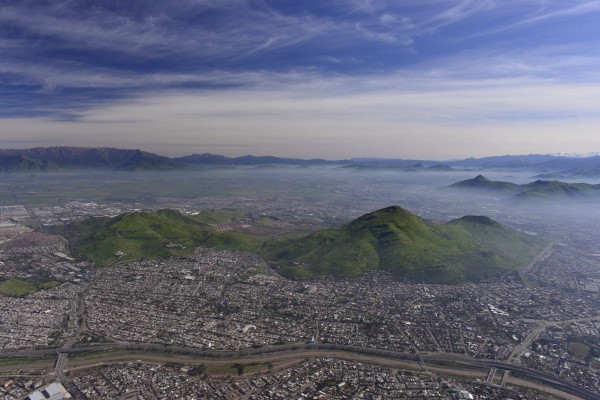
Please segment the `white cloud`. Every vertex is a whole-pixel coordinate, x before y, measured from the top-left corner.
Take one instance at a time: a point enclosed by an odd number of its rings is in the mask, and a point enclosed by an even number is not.
[[[349,82],[344,79],[315,83],[309,91],[302,85],[291,85],[277,90],[239,89],[230,91],[170,92],[83,111],[76,121],[54,121],[46,119],[1,119],[0,126],[4,141],[38,140],[40,146],[45,143],[96,146],[140,147],[163,154],[182,154],[207,151],[237,155],[250,153],[289,156],[339,158],[376,155],[393,157],[448,158],[506,153],[559,152],[588,152],[600,148],[596,133],[600,117],[600,85],[560,84],[537,80],[507,80],[470,82],[423,79],[419,90],[382,90],[383,82],[373,82],[371,89],[348,93],[339,90]],[[406,87],[401,76],[388,77],[384,80],[396,87]]]

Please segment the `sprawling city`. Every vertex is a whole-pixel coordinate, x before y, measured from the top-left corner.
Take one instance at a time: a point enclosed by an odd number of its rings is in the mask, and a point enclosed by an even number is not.
[[[596,399],[600,388],[600,273],[596,207],[587,203],[516,205],[497,193],[454,189],[449,183],[474,174],[470,171],[455,171],[440,175],[426,172],[361,173],[311,167],[309,171],[274,171],[244,168],[180,173],[166,172],[152,179],[171,180],[175,175],[195,188],[190,196],[176,198],[180,182],[164,183],[156,192],[171,191],[170,198],[150,194],[144,173],[117,174],[130,190],[129,198],[110,199],[115,188],[112,174],[92,175],[69,172],[69,181],[56,188],[54,182],[66,178],[63,173],[37,174],[24,183],[21,174],[7,175],[1,196],[24,203],[0,206],[1,261],[0,390],[4,399],[50,398],[49,385],[65,395],[82,399],[151,398],[222,399],[355,398]],[[399,202],[428,221],[448,221],[464,214],[486,215],[530,237],[545,239],[525,265],[497,277],[448,284],[422,278],[420,282],[394,275],[394,270],[374,269],[359,275],[330,274],[288,278],[279,262],[272,261],[267,253],[209,240],[191,247],[184,237],[169,236],[171,220],[164,220],[158,247],[169,251],[163,254],[150,247],[138,254],[132,243],[142,233],[116,224],[111,234],[91,229],[102,221],[122,223],[127,218],[149,218],[169,212],[183,220],[204,220],[216,235],[233,234],[264,241],[307,235],[346,223],[368,211]],[[86,248],[90,236],[96,243],[120,239],[101,260]],[[261,187],[288,177],[289,182],[265,194]],[[243,184],[249,174],[253,177],[252,191]],[[136,185],[145,191],[135,197]],[[82,194],[70,194],[75,186]],[[154,237],[144,243],[155,246]]]

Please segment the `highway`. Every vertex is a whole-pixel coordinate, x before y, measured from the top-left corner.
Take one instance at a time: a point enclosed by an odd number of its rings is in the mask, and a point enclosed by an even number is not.
[[[52,357],[59,353],[55,369],[57,377],[62,381],[69,381],[64,372],[71,362],[75,365],[95,365],[100,362],[105,363],[122,362],[126,360],[151,359],[155,362],[176,362],[197,364],[206,363],[243,363],[284,357],[289,360],[295,359],[299,360],[318,357],[329,357],[358,360],[370,363],[414,369],[423,369],[433,367],[437,370],[455,375],[473,376],[473,369],[479,370],[484,378],[488,370],[492,368],[510,371],[510,379],[518,377],[538,386],[542,384],[556,391],[576,396],[575,398],[589,400],[600,400],[600,394],[587,390],[559,377],[513,364],[495,360],[475,359],[464,355],[452,353],[406,353],[354,346],[310,343],[301,343],[235,351],[215,351],[177,346],[166,346],[155,344],[108,344],[63,348],[0,353],[0,358],[23,358],[23,363],[11,364],[12,368],[24,368],[35,359]]]
[[[530,263],[521,270],[521,275],[526,276],[528,276],[536,265],[538,263],[543,260],[547,258],[551,255],[553,248],[556,243],[554,242],[552,243],[551,243],[547,246],[539,253],[536,256]]]

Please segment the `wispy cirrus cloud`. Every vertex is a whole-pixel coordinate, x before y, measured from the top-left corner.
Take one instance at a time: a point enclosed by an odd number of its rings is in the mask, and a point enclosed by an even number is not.
[[[419,23],[419,28],[429,32],[435,31],[447,25],[455,24],[465,19],[480,13],[494,8],[494,1],[490,0],[461,0],[461,1],[452,6],[432,15],[420,24]]]
[[[4,55],[0,62],[3,73],[19,76],[17,80],[39,85],[45,88],[60,88],[61,83],[83,82],[82,88],[91,86],[77,77],[88,75],[93,83],[100,83],[112,73],[114,81],[132,80],[127,75],[168,75],[191,76],[217,69],[229,69],[233,71],[275,68],[279,70],[315,64],[327,49],[370,42],[392,43],[397,46],[410,46],[410,39],[390,31],[375,30],[369,24],[305,12],[286,13],[264,2],[235,0],[216,2],[191,1],[183,2],[143,2],[139,3],[105,2],[95,7],[82,7],[79,1],[63,1],[52,3],[30,0],[21,2],[11,2],[0,10],[0,45]],[[288,60],[279,60],[277,54],[294,46],[307,45],[311,42],[316,51],[307,61],[302,62],[297,55]],[[65,78],[60,79],[54,71],[61,71]]]
[[[550,19],[567,17],[591,13],[600,11],[600,1],[596,0],[583,0],[585,1],[573,2],[560,2],[561,6],[554,8],[547,8],[548,3],[543,2],[544,6],[539,12],[532,16],[523,19],[515,23],[515,25],[522,25],[536,23]]]
[[[496,2],[493,6],[493,12],[483,16],[483,21],[487,21],[494,17],[494,22],[484,25],[480,30],[468,32],[460,37],[469,39],[502,35],[513,32],[521,33],[527,29],[533,29],[553,20],[567,19],[563,26],[558,29],[548,27],[547,32],[550,37],[557,33],[572,27],[572,23],[567,20],[581,16],[588,17],[600,13],[600,0],[577,0],[570,2],[538,0],[509,0],[501,2]],[[520,13],[515,13],[514,9],[519,9]],[[589,39],[582,35],[579,39]]]
[[[296,44],[300,41],[326,35],[350,36],[356,39],[378,39],[378,34],[364,27],[357,29],[355,20],[339,20],[306,12],[286,14],[264,2],[232,0],[219,2],[143,2],[137,7],[119,7],[120,2],[104,2],[112,7],[97,7],[81,9],[76,2],[58,2],[59,6],[37,1],[14,2],[13,6],[0,8],[0,23],[16,28],[22,32],[17,39],[29,38],[31,47],[51,41],[58,48],[106,50],[136,56],[157,57],[175,54],[180,50],[202,51],[191,55],[201,60],[221,59],[247,51]]]
[[[391,2],[360,0],[336,3],[326,12],[314,12],[310,9],[285,10],[277,7],[276,2],[233,0],[217,2],[194,1],[174,2],[134,2],[124,6],[122,2],[107,2],[95,7],[86,7],[76,1],[46,2],[28,0],[10,3],[0,9],[0,48],[3,52],[2,72],[20,77],[16,80],[47,88],[58,88],[69,79],[59,79],[54,71],[73,77],[70,82],[82,82],[82,87],[94,86],[76,77],[89,76],[92,82],[108,82],[112,73],[114,81],[132,81],[126,76],[137,74],[147,77],[157,75],[193,76],[215,70],[241,71],[294,69],[303,67],[331,69],[330,63],[321,63],[325,59],[355,59],[354,63],[337,63],[338,72],[344,74],[379,70],[402,69],[410,54],[421,53],[419,37],[433,34],[446,26],[493,11],[499,15],[507,14],[514,5],[512,1],[495,3],[491,0],[464,0],[458,3],[439,0],[425,2],[404,2],[400,5]],[[570,15],[597,8],[599,1],[587,1],[568,8],[557,9],[557,4],[545,2],[545,11],[521,16],[501,29],[563,15]],[[531,5],[541,3],[533,0],[524,2]],[[299,48],[299,53],[291,52],[290,48]],[[384,58],[378,55],[386,51]]]

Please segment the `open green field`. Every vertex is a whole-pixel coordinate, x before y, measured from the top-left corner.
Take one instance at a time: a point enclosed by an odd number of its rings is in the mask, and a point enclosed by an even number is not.
[[[11,279],[0,282],[0,294],[8,296],[21,296],[36,292],[36,291],[41,290],[53,288],[59,284],[59,282],[55,281],[36,282],[19,279]]]

